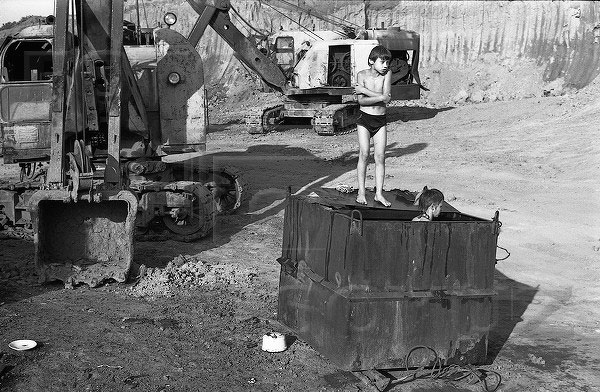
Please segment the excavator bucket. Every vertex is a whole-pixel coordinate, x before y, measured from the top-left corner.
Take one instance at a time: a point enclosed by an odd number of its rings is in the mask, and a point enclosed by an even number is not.
[[[39,190],[31,197],[29,205],[34,232],[35,255],[36,265],[41,282],[60,280],[69,288],[82,283],[94,288],[108,280],[123,282],[127,279],[133,256],[133,238],[137,208],[137,199],[133,193],[125,191],[100,192],[81,196],[74,202],[69,191],[55,190]]]

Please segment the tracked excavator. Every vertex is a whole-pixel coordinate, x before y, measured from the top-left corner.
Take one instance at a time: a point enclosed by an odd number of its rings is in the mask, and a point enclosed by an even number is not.
[[[187,0],[200,16],[190,35],[190,40],[195,46],[208,24],[233,48],[239,60],[256,73],[272,88],[282,93],[284,98],[281,104],[256,108],[244,118],[248,133],[258,134],[276,130],[289,118],[309,118],[315,132],[320,135],[335,135],[355,131],[358,108],[353,92],[357,72],[368,67],[368,55],[373,47],[384,44],[391,52],[390,70],[392,74],[392,100],[405,100],[420,99],[420,89],[425,89],[420,82],[418,67],[420,38],[417,33],[394,27],[364,29],[346,24],[338,31],[311,31],[305,28],[294,31],[281,31],[259,40],[252,41],[241,33],[231,21],[230,16],[232,8],[229,0],[211,0],[197,1]],[[315,10],[305,10],[294,4],[297,9],[316,16]],[[262,50],[256,51],[257,43],[261,46]]]

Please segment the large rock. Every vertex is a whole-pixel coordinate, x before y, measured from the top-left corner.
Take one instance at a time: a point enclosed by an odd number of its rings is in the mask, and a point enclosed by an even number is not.
[[[465,103],[468,98],[470,97],[469,93],[465,90],[461,90],[454,96],[453,101],[455,103],[460,104]]]

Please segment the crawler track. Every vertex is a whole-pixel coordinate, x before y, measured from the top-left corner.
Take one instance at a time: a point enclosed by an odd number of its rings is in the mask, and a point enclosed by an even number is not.
[[[245,122],[248,133],[253,134],[263,134],[277,130],[277,127],[283,122],[282,111],[284,108],[283,104],[253,109],[251,113],[250,113],[245,116]]]
[[[354,103],[347,103],[345,104],[337,104],[329,105],[317,112],[314,117],[312,122],[314,131],[319,135],[327,136],[336,135],[340,135],[350,133],[356,131],[356,120],[358,116],[358,104]]]

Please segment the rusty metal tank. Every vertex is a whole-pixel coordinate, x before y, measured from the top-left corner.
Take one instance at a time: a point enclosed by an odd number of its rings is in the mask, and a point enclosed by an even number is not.
[[[486,358],[488,337],[492,321],[492,306],[496,248],[500,224],[497,212],[493,219],[483,219],[463,214],[445,202],[439,218],[431,222],[411,221],[419,212],[412,202],[413,195],[405,191],[386,191],[388,200],[393,200],[391,208],[377,208],[371,204],[362,208],[353,202],[355,195],[343,194],[331,189],[318,189],[309,196],[290,196],[286,205],[280,275],[278,319],[339,368],[352,371],[375,369],[390,369],[426,363],[434,349],[442,364],[483,364]],[[410,363],[406,364],[406,358],[414,347],[427,347],[427,350],[412,351]]]

